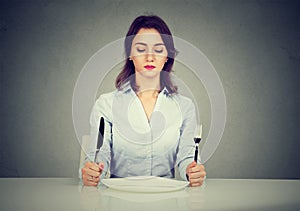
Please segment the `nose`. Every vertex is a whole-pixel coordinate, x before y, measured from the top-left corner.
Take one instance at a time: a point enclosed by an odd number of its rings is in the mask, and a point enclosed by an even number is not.
[[[147,53],[146,56],[146,61],[149,62],[153,62],[154,61],[154,57],[153,53]]]

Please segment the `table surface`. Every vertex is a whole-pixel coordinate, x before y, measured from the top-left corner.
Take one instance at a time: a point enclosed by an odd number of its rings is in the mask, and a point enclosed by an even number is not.
[[[103,187],[98,188],[92,187],[81,187],[77,179],[67,178],[0,178],[0,210],[23,210],[27,211],[44,210],[119,210],[128,210],[132,211],[137,210],[152,210],[156,211],[163,210],[181,211],[188,210],[300,210],[300,180],[282,180],[240,179],[207,179],[205,186],[192,188],[190,187],[180,191],[165,193],[133,193],[114,190]]]

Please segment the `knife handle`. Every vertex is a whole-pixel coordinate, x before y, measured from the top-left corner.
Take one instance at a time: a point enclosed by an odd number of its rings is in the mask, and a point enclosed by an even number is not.
[[[94,161],[96,163],[97,163],[96,160],[97,162],[97,158],[98,156],[99,150],[97,149],[95,154]]]

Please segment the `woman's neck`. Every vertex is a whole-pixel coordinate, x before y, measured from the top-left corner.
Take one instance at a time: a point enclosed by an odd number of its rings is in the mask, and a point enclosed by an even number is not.
[[[157,97],[157,96],[161,89],[160,84],[160,77],[148,78],[140,76],[139,78],[139,74],[136,74],[136,84],[138,88],[138,89],[137,93],[139,97]]]
[[[141,99],[156,99],[158,96],[160,92],[160,90],[143,90],[145,91],[141,91],[137,92],[137,96]]]

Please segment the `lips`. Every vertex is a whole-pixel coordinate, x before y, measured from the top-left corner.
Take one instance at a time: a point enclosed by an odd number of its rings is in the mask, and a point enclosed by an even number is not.
[[[152,65],[147,65],[143,67],[148,70],[152,70],[156,67]]]

